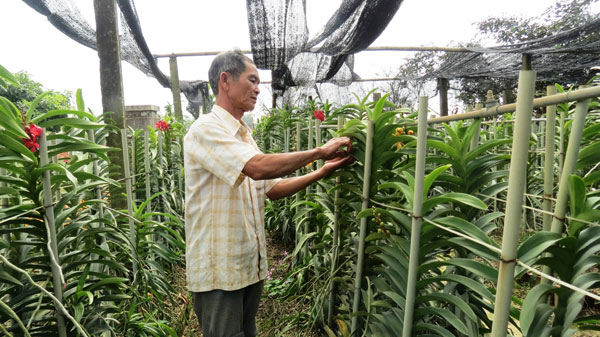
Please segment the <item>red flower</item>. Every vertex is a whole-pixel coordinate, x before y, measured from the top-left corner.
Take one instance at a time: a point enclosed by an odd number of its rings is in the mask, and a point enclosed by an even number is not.
[[[34,152],[38,150],[39,149],[39,145],[36,141],[36,140],[29,138],[22,138],[22,140],[26,147],[28,147],[31,152]]]
[[[324,121],[325,117],[324,112],[321,110],[314,110],[313,113],[315,118],[320,120],[323,121]]]
[[[26,125],[25,130],[30,137],[31,139],[35,140],[42,135],[43,129],[34,124],[30,122],[29,126],[27,126]]]
[[[165,132],[169,130],[170,126],[171,125],[166,122],[167,121],[161,120],[157,122],[156,121],[155,126],[156,128],[162,131],[166,131]]]
[[[23,127],[26,133],[29,137],[27,138],[22,138],[23,143],[28,147],[30,151],[34,152],[38,150],[39,149],[39,145],[37,142],[39,137],[42,135],[43,129],[34,124],[30,122],[29,125]]]

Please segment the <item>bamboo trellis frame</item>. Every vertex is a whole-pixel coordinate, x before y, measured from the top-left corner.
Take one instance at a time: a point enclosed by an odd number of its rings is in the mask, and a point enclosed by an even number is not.
[[[521,136],[513,141],[513,157],[516,161],[510,165],[518,171],[517,166],[526,165],[527,153],[531,152],[528,148],[532,122],[545,122],[544,131],[541,124],[536,132],[543,133],[546,140],[554,139],[554,124],[552,115],[556,113],[556,104],[573,101],[578,101],[577,108],[580,112],[574,117],[569,144],[577,144],[577,151],[574,145],[568,145],[574,149],[566,153],[567,159],[561,161],[574,163],[572,156],[577,154],[587,107],[586,99],[600,96],[600,87],[582,88],[578,90],[556,95],[554,86],[549,87],[546,97],[534,99],[535,72],[531,70],[522,70],[521,75],[520,99],[514,104],[500,105],[478,109],[462,114],[430,119],[425,122],[431,124],[476,118],[492,117],[506,113],[518,111],[516,120],[510,122],[515,122],[515,128]],[[558,196],[555,200],[551,194],[554,177],[551,170],[546,169],[544,176],[545,191],[543,196],[530,195],[522,189],[523,182],[513,180],[512,195],[505,200],[499,199],[492,196],[488,197],[512,204],[510,212],[512,219],[505,224],[505,229],[512,228],[503,240],[502,258],[509,265],[500,274],[505,274],[504,279],[499,281],[498,287],[503,289],[498,291],[494,318],[493,337],[506,335],[508,324],[508,310],[511,300],[514,266],[518,264],[525,268],[557,283],[589,296],[593,295],[586,291],[556,279],[546,273],[542,273],[524,264],[516,259],[516,248],[518,244],[522,209],[530,209],[544,214],[546,218],[560,216],[560,213],[550,213],[552,202],[558,202]],[[554,162],[554,154],[555,150],[553,141],[545,141],[544,150],[535,150],[536,153],[546,153],[544,166]],[[525,196],[539,197],[544,199],[544,210],[527,207],[523,202]],[[547,119],[533,119],[531,112],[536,107],[547,107]],[[567,177],[572,170],[568,168],[559,172],[561,177]],[[296,138],[304,130],[298,122],[296,130]],[[353,316],[352,332],[357,332],[356,317]],[[519,150],[520,154],[514,154],[518,144],[522,145]],[[512,171],[508,178],[520,176]],[[333,128],[335,125],[322,125],[321,128]],[[562,113],[561,124],[568,118]],[[414,211],[402,210],[418,217]],[[521,187],[520,191],[513,186]],[[564,218],[578,220],[569,217]]]

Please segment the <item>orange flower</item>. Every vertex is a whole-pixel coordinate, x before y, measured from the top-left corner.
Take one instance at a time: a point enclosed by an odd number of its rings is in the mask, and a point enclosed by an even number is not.
[[[412,130],[408,130],[407,134],[408,132],[408,135],[414,135],[414,131]]]
[[[397,150],[401,150],[403,148],[404,144],[401,142],[397,142],[395,145]]]

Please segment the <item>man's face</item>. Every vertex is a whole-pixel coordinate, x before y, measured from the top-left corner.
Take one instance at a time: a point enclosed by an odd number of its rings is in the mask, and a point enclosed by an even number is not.
[[[239,77],[237,81],[232,79],[229,95],[234,108],[242,110],[245,112],[253,110],[257,101],[257,97],[260,92],[259,87],[260,79],[256,66],[246,62],[246,69]]]

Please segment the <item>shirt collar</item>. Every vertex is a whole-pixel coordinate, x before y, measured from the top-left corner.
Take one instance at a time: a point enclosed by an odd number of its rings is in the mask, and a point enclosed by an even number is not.
[[[228,111],[218,105],[214,105],[212,111],[223,123],[227,131],[234,135],[241,129],[246,129],[246,131],[250,132],[250,129],[244,121],[239,121],[232,116]]]

